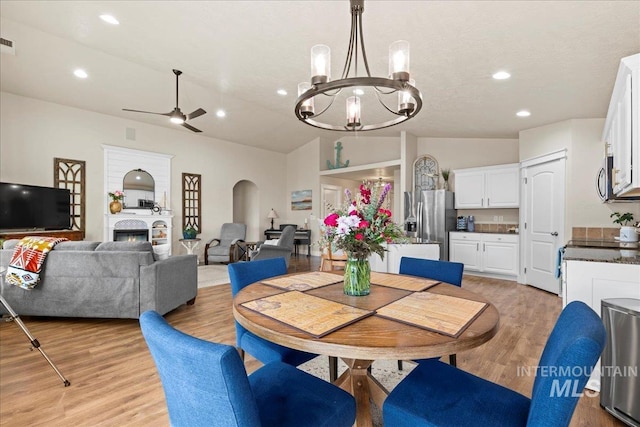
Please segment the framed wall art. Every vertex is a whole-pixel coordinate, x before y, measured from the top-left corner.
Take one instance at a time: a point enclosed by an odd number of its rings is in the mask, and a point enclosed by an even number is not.
[[[300,190],[298,191],[293,191],[291,194],[291,210],[312,210],[312,190]]]

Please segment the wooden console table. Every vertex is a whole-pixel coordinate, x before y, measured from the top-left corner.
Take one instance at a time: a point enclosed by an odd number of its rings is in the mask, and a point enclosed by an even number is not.
[[[311,230],[307,229],[298,229],[295,233],[294,243],[295,251],[295,255],[298,255],[298,245],[307,245],[307,256],[310,256],[311,236]],[[280,238],[283,230],[272,229],[274,230],[265,230],[264,234],[267,240]]]
[[[85,230],[36,230],[34,231],[4,232],[0,233],[0,239],[6,240],[13,239],[20,239],[26,236],[45,236],[65,238],[69,240],[76,241],[80,241],[84,240],[85,236]]]

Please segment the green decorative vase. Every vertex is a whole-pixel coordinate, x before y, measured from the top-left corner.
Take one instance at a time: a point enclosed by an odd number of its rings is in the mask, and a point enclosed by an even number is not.
[[[186,239],[195,239],[197,234],[196,230],[192,228],[188,229],[183,230],[183,238]]]
[[[344,282],[344,294],[351,296],[365,296],[370,294],[370,281],[371,269],[368,259],[353,258],[349,256],[345,265]]]

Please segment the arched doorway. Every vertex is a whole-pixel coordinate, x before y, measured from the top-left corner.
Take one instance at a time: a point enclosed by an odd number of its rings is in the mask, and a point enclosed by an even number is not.
[[[247,225],[246,241],[256,241],[260,240],[262,231],[260,227],[260,210],[258,193],[258,189],[255,183],[247,180],[241,180],[234,185],[233,190],[233,223],[243,223]]]

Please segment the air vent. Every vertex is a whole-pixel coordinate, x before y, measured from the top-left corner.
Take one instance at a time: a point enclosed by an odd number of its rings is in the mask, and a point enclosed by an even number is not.
[[[0,52],[8,54],[15,55],[15,45],[13,41],[8,39],[2,38],[0,38]]]

